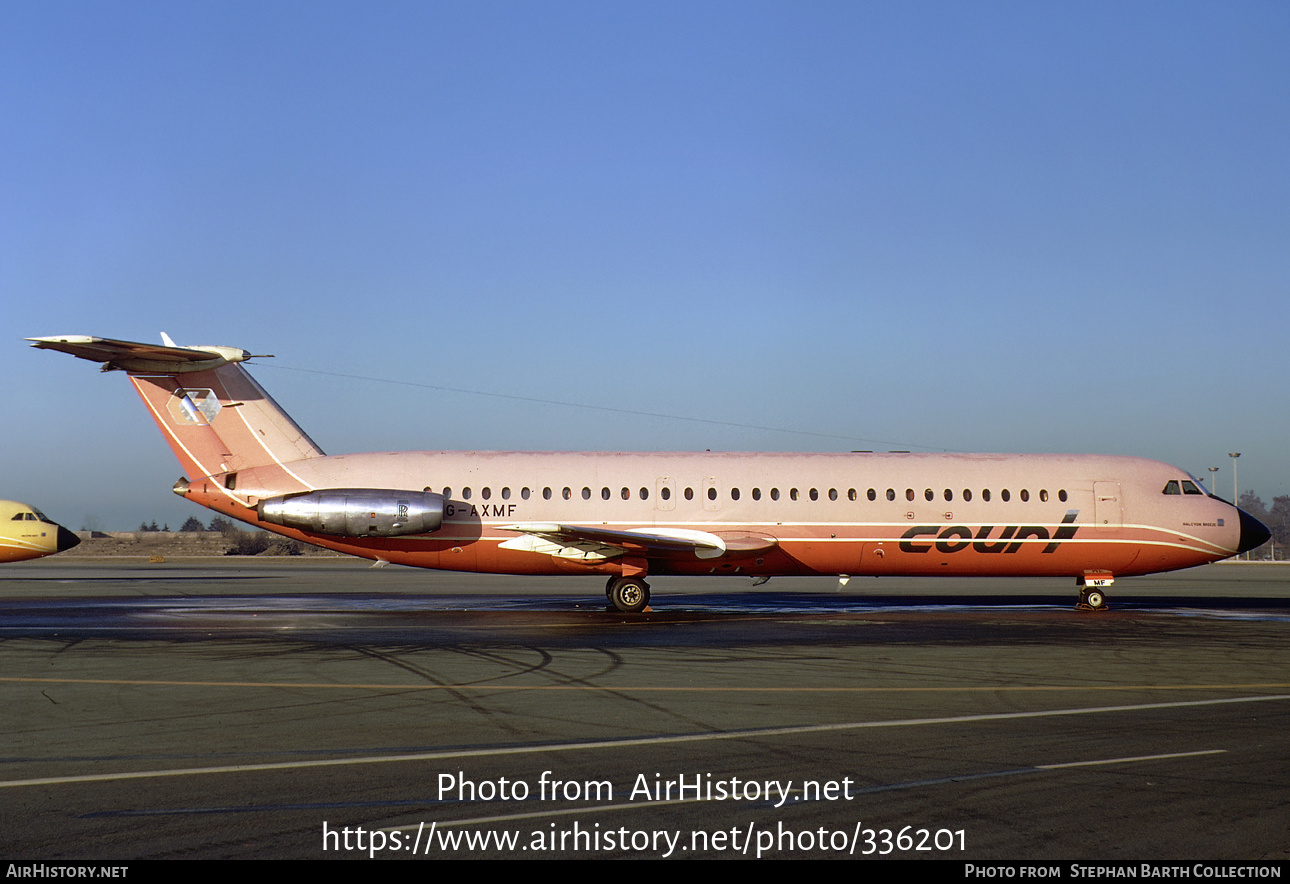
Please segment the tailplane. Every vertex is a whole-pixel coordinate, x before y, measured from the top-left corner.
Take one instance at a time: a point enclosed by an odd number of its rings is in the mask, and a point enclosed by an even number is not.
[[[216,346],[180,347],[163,334],[163,346],[85,336],[54,336],[28,339],[34,347],[56,350],[101,363],[103,371],[124,370],[189,476],[194,479],[323,456],[323,452],[240,365],[254,356],[243,349]]]

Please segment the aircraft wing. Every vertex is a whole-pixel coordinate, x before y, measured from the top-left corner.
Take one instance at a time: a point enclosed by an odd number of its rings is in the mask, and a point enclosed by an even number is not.
[[[158,345],[79,335],[62,335],[45,337],[27,338],[33,347],[61,351],[77,357],[104,364],[104,370],[123,369],[133,371],[189,371],[216,367],[221,364],[244,361],[252,355],[242,349],[226,347],[186,347]]]
[[[552,523],[525,523],[501,527],[522,535],[501,544],[503,548],[523,550],[553,555],[564,558],[603,559],[628,554],[641,555],[691,552],[699,559],[717,558],[731,552],[752,552],[772,548],[778,542],[773,538],[759,535],[726,532],[724,536],[699,530],[671,528],[633,529],[613,529],[601,526],[583,526]]]

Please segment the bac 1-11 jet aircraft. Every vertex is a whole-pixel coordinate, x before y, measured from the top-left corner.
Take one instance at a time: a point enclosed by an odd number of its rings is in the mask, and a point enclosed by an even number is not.
[[[77,546],[81,541],[73,532],[53,522],[37,509],[15,501],[0,500],[0,562],[16,562],[51,555]]]
[[[180,347],[163,335],[164,346],[82,336],[31,337],[34,347],[63,351],[126,372],[187,474],[174,485],[175,493],[243,522],[343,553],[416,567],[489,573],[601,575],[612,605],[628,613],[648,606],[648,575],[745,575],[759,582],[778,575],[1067,576],[1075,578],[1083,606],[1101,608],[1113,577],[1168,571],[1220,560],[1264,544],[1270,533],[1258,520],[1208,493],[1186,472],[1163,463],[1131,457],[1084,455],[804,453],[592,453],[411,451],[326,456],[241,366],[252,354],[229,346]]]

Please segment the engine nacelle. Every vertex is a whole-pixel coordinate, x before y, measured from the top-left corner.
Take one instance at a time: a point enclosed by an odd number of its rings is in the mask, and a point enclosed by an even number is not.
[[[386,537],[429,533],[441,528],[444,512],[444,497],[432,492],[379,489],[324,489],[302,494],[281,496],[260,501],[256,508],[260,520],[313,533],[352,537],[371,536]]]

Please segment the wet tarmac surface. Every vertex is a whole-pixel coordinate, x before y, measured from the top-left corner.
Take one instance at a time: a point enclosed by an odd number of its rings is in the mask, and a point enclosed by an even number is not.
[[[62,564],[53,559],[0,572],[0,823],[9,857],[53,858],[416,856],[420,858],[742,856],[818,858],[872,855],[916,859],[1285,859],[1290,856],[1290,771],[1285,734],[1290,723],[1290,567],[1229,565],[1115,583],[1108,612],[1079,612],[1066,581],[852,581],[841,594],[833,581],[774,581],[751,592],[739,581],[657,580],[652,613],[633,616],[607,610],[594,583],[370,569],[349,561]]]

